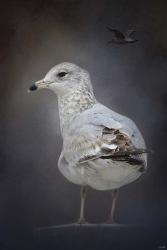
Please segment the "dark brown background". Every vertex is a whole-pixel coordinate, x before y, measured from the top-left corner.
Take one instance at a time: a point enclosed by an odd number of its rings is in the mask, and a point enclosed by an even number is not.
[[[61,149],[62,142],[60,134],[58,113],[56,97],[51,92],[44,90],[28,95],[27,90],[34,81],[41,79],[52,66],[63,61],[73,62],[85,68],[90,72],[97,99],[104,104],[117,111],[132,118],[140,127],[149,148],[154,150],[154,154],[150,155],[148,161],[148,172],[139,180],[132,184],[121,188],[116,213],[117,221],[121,223],[166,224],[167,220],[167,198],[166,194],[167,184],[166,148],[167,134],[166,106],[167,100],[167,44],[166,19],[167,1],[126,1],[122,0],[108,1],[87,0],[81,1],[55,0],[47,1],[43,0],[25,1],[1,1],[0,16],[0,69],[1,79],[0,83],[1,121],[0,145],[1,149],[0,166],[0,226],[32,229],[36,227],[73,222],[77,219],[79,211],[79,187],[68,182],[57,169],[57,162]],[[94,222],[103,222],[107,217],[111,202],[111,193],[94,191],[90,189],[86,206],[87,220]],[[139,41],[138,43],[124,46],[108,45],[111,35],[106,29],[107,25],[124,30],[131,27],[137,30],[136,37]]]

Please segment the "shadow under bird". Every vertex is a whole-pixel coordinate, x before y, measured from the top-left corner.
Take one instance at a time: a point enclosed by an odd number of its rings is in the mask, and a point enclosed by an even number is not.
[[[45,88],[52,90],[57,95],[60,120],[60,127],[63,140],[63,145],[61,154],[58,163],[58,167],[62,174],[71,182],[81,186],[81,200],[80,215],[78,223],[85,223],[84,208],[85,204],[87,185],[97,190],[112,190],[112,203],[110,215],[108,219],[108,223],[114,223],[114,212],[116,203],[117,191],[119,188],[132,182],[139,178],[145,172],[147,164],[147,152],[144,140],[139,130],[133,121],[127,117],[117,113],[98,102],[95,97],[89,74],[87,71],[71,63],[64,62],[53,67],[46,75],[43,79],[30,86],[29,90],[34,91]]]
[[[138,41],[137,39],[132,38],[133,33],[134,35],[135,30],[128,30],[125,32],[124,33],[116,29],[115,29],[108,27],[107,28],[112,34],[112,40],[107,43],[110,43],[121,44],[134,43]]]

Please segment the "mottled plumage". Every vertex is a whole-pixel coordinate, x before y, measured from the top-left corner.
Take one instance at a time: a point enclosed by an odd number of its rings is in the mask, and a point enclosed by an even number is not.
[[[30,88],[32,90],[43,88],[48,88],[55,92],[58,98],[61,131],[63,139],[63,148],[58,162],[58,166],[61,172],[70,182],[84,186],[88,185],[98,190],[116,189],[133,181],[140,177],[146,168],[146,148],[144,140],[140,132],[135,124],[131,119],[119,114],[99,103],[95,98],[89,75],[87,71],[71,63],[61,63],[49,71],[45,77]]]
[[[143,153],[134,154],[133,151],[145,148],[145,144],[141,134],[134,123],[129,119],[110,110],[104,106],[96,102],[94,105],[80,114],[73,118],[72,122],[68,124],[68,128],[63,131],[63,150],[59,160],[59,169],[65,176],[68,179],[74,183],[82,185],[88,185],[96,189],[102,190],[118,188],[135,180],[141,175],[140,169],[146,166],[146,157]],[[125,152],[129,154],[124,156]],[[75,171],[75,178],[73,174]],[[134,163],[136,159],[136,165]]]

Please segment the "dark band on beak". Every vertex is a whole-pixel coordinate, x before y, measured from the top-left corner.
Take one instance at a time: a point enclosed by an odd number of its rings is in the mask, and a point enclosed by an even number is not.
[[[34,91],[37,90],[38,87],[34,84],[32,84],[29,89],[30,91]]]

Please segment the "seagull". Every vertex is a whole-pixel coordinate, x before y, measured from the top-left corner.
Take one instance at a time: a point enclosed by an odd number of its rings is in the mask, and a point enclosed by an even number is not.
[[[112,40],[108,42],[110,43],[121,44],[134,43],[138,41],[139,40],[134,39],[131,37],[132,35],[135,31],[136,30],[128,30],[124,33],[123,33],[120,31],[116,29],[113,29],[109,27],[106,28],[113,34]]]
[[[44,88],[49,89],[57,95],[60,121],[60,126],[63,143],[62,150],[58,162],[58,167],[63,176],[73,183],[81,186],[81,199],[80,214],[78,223],[82,224],[86,223],[84,211],[87,187],[103,191],[108,190],[112,190],[112,201],[111,210],[107,223],[114,223],[114,214],[119,188],[136,180],[144,173],[147,167],[147,152],[145,143],[142,135],[133,121],[127,117],[120,114],[108,108],[97,101],[93,91],[91,80],[88,71],[72,63],[64,62],[53,67],[42,80],[36,82],[30,86],[29,91],[36,91]]]

